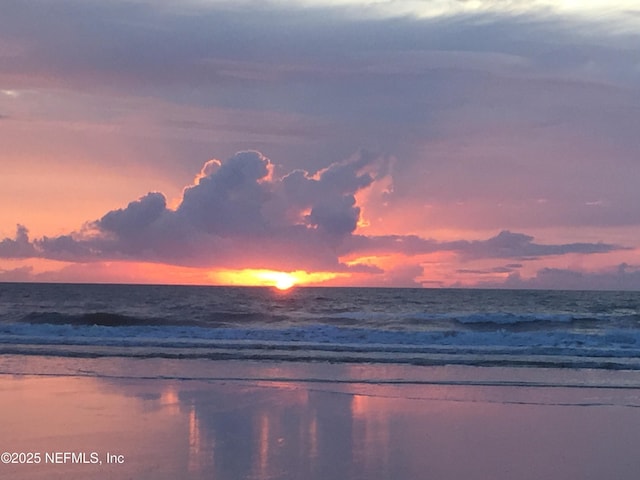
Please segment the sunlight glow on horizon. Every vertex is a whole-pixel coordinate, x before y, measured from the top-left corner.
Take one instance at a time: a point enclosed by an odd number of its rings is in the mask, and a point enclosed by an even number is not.
[[[309,272],[298,270],[299,271],[286,272],[264,269],[245,269],[241,270],[228,270],[209,272],[209,278],[217,284],[236,286],[271,286],[282,290],[286,290],[294,286],[299,285],[303,286],[321,283],[339,277],[348,277],[348,274],[344,274],[332,272]]]

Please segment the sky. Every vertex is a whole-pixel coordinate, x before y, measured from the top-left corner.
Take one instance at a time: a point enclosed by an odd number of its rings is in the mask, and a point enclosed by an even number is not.
[[[188,284],[368,286],[593,289],[640,289],[640,9],[636,1],[510,0],[275,0],[269,1],[167,0],[7,0],[0,16],[0,281],[105,282]]]

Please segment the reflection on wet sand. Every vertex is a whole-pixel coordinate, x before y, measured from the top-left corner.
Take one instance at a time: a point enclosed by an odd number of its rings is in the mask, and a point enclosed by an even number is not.
[[[640,440],[640,408],[629,408],[628,398],[638,392],[625,390],[421,385],[370,385],[269,381],[262,381],[124,380],[71,377],[0,376],[0,420],[3,430],[1,450],[12,452],[99,452],[102,459],[107,452],[124,454],[125,463],[117,465],[74,464],[0,465],[0,477],[18,479],[61,478],[212,479],[365,479],[411,478],[519,480],[546,478],[635,480],[640,465],[635,446]],[[272,375],[281,379],[287,375],[280,369]]]
[[[372,405],[371,397],[363,395],[353,395],[351,406],[353,423],[352,442],[352,451],[355,465],[362,465],[364,470],[384,472],[388,471],[390,450],[390,437],[389,412]]]

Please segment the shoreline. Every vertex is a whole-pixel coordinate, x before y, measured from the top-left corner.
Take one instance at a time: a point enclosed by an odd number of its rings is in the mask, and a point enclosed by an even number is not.
[[[73,376],[128,380],[158,380],[251,381],[295,383],[316,383],[378,385],[455,385],[509,387],[542,387],[640,389],[640,370],[632,369],[573,368],[565,367],[551,368],[547,366],[494,366],[459,364],[416,365],[403,363],[386,363],[260,360],[241,359],[221,360],[184,358],[180,359],[157,357],[98,356],[93,358],[40,355],[2,354],[0,358],[0,375]]]
[[[1,357],[0,362],[0,423],[3,427],[2,452],[40,453],[40,464],[1,464],[0,475],[16,479],[67,478],[205,479],[270,478],[274,479],[379,478],[413,478],[520,480],[546,478],[581,479],[597,478],[636,479],[640,462],[635,450],[640,434],[634,427],[640,419],[638,372],[565,371],[502,368],[311,364],[120,359],[72,359],[41,357]],[[45,462],[58,457],[60,463]]]

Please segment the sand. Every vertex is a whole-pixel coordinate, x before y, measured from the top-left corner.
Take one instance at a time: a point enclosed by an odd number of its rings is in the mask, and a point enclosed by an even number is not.
[[[0,358],[0,452],[8,452],[18,463],[0,464],[0,477],[15,479],[260,479],[333,479],[540,480],[636,479],[640,470],[640,393],[637,373],[547,370],[311,364],[115,359],[60,359],[32,356]]]

